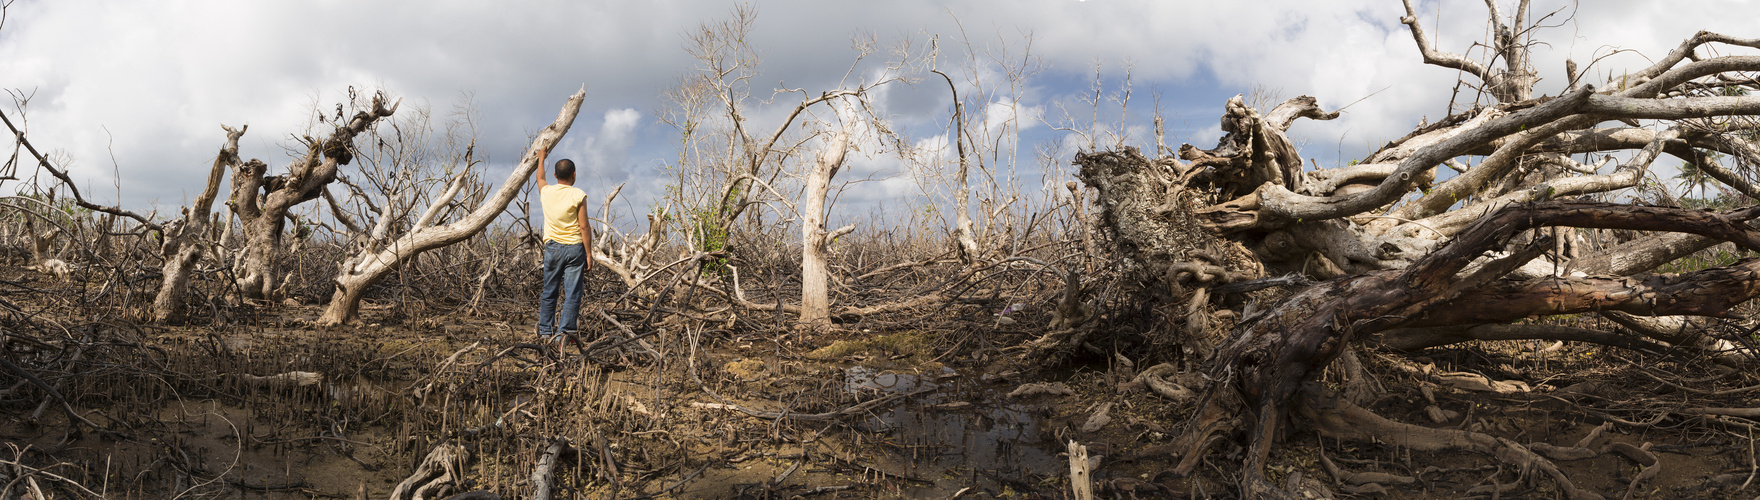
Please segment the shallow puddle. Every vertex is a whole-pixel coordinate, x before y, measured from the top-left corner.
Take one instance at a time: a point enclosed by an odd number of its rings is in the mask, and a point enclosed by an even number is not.
[[[859,395],[865,395],[877,392],[908,394],[924,390],[936,390],[939,386],[932,381],[924,380],[922,375],[879,370],[863,366],[856,366],[845,369],[846,391]],[[951,369],[943,366],[936,378],[941,379],[951,378],[958,375]]]
[[[932,382],[917,374],[887,372],[859,366],[846,369],[846,385],[851,392],[923,393],[892,409],[856,424],[860,430],[882,434],[886,440],[877,448],[885,452],[887,463],[878,464],[886,471],[920,481],[901,493],[916,495],[935,493],[950,494],[966,487],[993,493],[1036,489],[1045,478],[1058,475],[1065,465],[1050,444],[1042,439],[1038,421],[1028,407],[1004,402],[995,391],[985,387],[972,387],[953,370],[942,367]]]

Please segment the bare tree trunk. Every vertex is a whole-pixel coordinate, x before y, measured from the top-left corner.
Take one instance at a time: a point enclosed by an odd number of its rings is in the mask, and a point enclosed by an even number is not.
[[[244,248],[237,258],[238,286],[247,298],[266,300],[273,296],[277,286],[278,263],[285,218],[294,206],[320,197],[325,186],[336,179],[339,165],[346,165],[353,159],[352,140],[379,119],[393,114],[399,106],[396,102],[385,108],[384,95],[374,95],[371,110],[358,112],[345,124],[336,128],[329,138],[321,141],[307,136],[308,151],[302,159],[289,165],[286,175],[265,177],[266,165],[255,160],[240,165],[234,179],[232,197],[228,204],[243,220]],[[264,191],[259,197],[258,188]]]
[[[957,186],[955,192],[955,214],[956,218],[955,237],[960,259],[965,265],[971,265],[978,256],[979,248],[973,235],[974,227],[969,210],[970,194],[969,177],[970,161],[965,148],[965,125],[963,103],[959,100],[957,88],[946,74],[937,70],[933,72],[943,77],[947,82],[953,95],[955,111],[953,128],[950,132],[955,143],[958,156],[958,173],[956,179]]]
[[[35,228],[34,219],[27,217],[25,231],[29,241],[32,255],[30,263],[25,269],[55,276],[60,279],[65,280],[69,278],[71,271],[70,266],[64,261],[53,257],[54,253],[52,249],[55,240],[65,233],[61,227],[51,227],[48,231],[38,232]]]
[[[366,289],[402,265],[423,252],[462,241],[478,233],[506,208],[539,166],[537,151],[550,149],[565,135],[578,113],[585,96],[585,87],[567,100],[555,122],[541,131],[521,162],[499,189],[461,220],[441,226],[428,227],[437,213],[458,191],[463,175],[456,177],[446,193],[437,198],[409,232],[378,251],[367,249],[347,261],[355,264],[342,268],[335,280],[337,286],[325,311],[316,322],[320,325],[333,326],[354,319]]]
[[[211,210],[225,172],[229,166],[236,167],[240,162],[237,152],[239,139],[248,129],[248,125],[235,129],[222,125],[227,134],[227,140],[215,159],[205,190],[185,212],[182,224],[174,228],[167,228],[164,234],[164,244],[161,251],[165,258],[162,270],[163,277],[162,286],[155,299],[152,311],[154,322],[166,322],[181,308],[182,299],[188,285],[190,269],[200,260],[202,245],[197,242],[206,232]]]
[[[850,141],[851,125],[846,117],[840,130],[821,153],[812,171],[808,174],[800,205],[802,217],[802,304],[799,322],[802,327],[821,328],[829,326],[828,264],[825,258],[827,242],[853,230],[853,226],[846,226],[826,233],[825,203],[831,180],[842,166]]]

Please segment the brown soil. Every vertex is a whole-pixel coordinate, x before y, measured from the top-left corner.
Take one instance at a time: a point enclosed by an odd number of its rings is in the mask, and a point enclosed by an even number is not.
[[[52,406],[33,419],[44,392],[19,388],[4,399],[0,477],[19,478],[20,464],[65,478],[31,475],[54,498],[86,498],[80,487],[110,498],[385,498],[437,442],[459,442],[473,454],[457,491],[480,488],[523,497],[539,454],[554,435],[570,438],[556,480],[564,498],[949,498],[1067,498],[1069,490],[1065,442],[1083,442],[1098,460],[1095,478],[1103,498],[1233,498],[1242,447],[1224,442],[1192,478],[1171,477],[1172,457],[1137,453],[1175,438],[1192,408],[1149,394],[1118,391],[1134,374],[1116,363],[1088,362],[1051,370],[1017,365],[993,346],[1019,345],[1036,332],[989,332],[989,325],[952,323],[947,331],[863,331],[857,326],[803,339],[798,333],[733,333],[695,327],[662,327],[649,341],[662,352],[658,362],[636,352],[585,358],[574,348],[559,362],[517,345],[531,340],[529,322],[459,317],[408,318],[384,307],[369,309],[367,325],[321,330],[305,326],[316,310],[292,308],[257,326],[149,329],[116,322],[86,324],[80,340],[49,343],[85,346],[75,364],[48,347],[13,349],[18,363],[33,366],[80,366],[79,371],[43,372],[99,430],[74,426]],[[1760,477],[1752,480],[1754,443],[1741,418],[1688,418],[1668,412],[1690,406],[1752,406],[1751,391],[1709,396],[1675,389],[1657,379],[1715,379],[1693,385],[1698,391],[1750,386],[1755,377],[1704,362],[1638,358],[1579,344],[1536,355],[1532,342],[1504,342],[1408,357],[1369,353],[1363,357],[1386,391],[1364,407],[1395,421],[1472,430],[1512,440],[1570,446],[1603,422],[1617,423],[1589,448],[1600,451],[1616,442],[1645,446],[1659,458],[1661,473],[1633,488],[1633,498],[1747,498],[1760,492]],[[1463,498],[1475,487],[1507,485],[1500,498],[1553,498],[1558,494],[1550,479],[1477,452],[1416,452],[1380,444],[1323,439],[1297,421],[1275,449],[1267,477],[1281,485],[1295,476],[1316,480],[1340,497]],[[1643,467],[1618,453],[1602,452],[1592,458],[1556,463],[1578,486],[1610,498],[1622,498]],[[1413,369],[1468,371],[1529,384],[1533,391],[1505,394],[1455,389],[1414,374]],[[1386,483],[1386,493],[1350,495],[1322,464],[1321,454],[1347,473],[1382,472],[1415,479],[1408,484]],[[797,415],[833,412],[891,394],[898,402],[830,419],[756,418],[725,405]],[[1059,380],[1076,390],[1073,396],[1006,397],[1019,383]],[[265,376],[296,371],[320,372],[324,382],[308,386],[247,381],[241,374]],[[1092,434],[1079,430],[1102,403],[1111,403],[1111,422]],[[1425,388],[1452,418],[1440,423],[1429,420]],[[610,331],[610,326],[591,322],[587,331]],[[0,389],[21,383],[9,373]]]

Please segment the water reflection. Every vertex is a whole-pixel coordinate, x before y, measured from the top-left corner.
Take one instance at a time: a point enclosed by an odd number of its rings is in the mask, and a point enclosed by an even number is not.
[[[919,374],[890,372],[861,366],[846,369],[846,389],[857,394],[893,393],[906,394],[934,390],[914,397],[886,412],[871,417],[855,425],[859,430],[887,435],[886,448],[891,468],[907,475],[936,482],[936,490],[971,486],[999,491],[1037,484],[1044,477],[1057,474],[1064,466],[1052,444],[1041,439],[1036,419],[1027,406],[1005,402],[996,389],[959,378],[956,372],[943,366],[931,382]]]

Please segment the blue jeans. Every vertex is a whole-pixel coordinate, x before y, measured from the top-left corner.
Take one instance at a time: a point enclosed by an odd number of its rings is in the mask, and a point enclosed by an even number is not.
[[[566,245],[546,240],[543,255],[543,283],[539,314],[538,333],[546,339],[558,333],[557,306],[558,295],[562,295],[562,305],[560,313],[560,333],[567,335],[576,334],[578,314],[584,289],[582,273],[587,258],[583,244]]]

